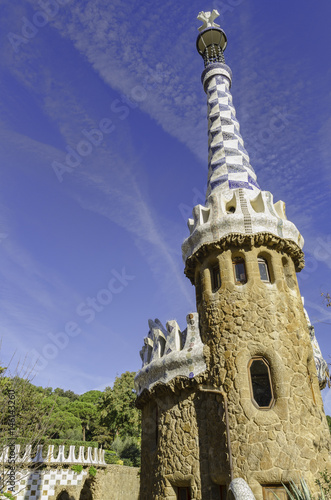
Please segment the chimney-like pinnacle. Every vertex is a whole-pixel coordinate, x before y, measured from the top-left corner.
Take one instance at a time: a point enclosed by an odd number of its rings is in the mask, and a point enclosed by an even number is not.
[[[218,11],[214,9],[212,12],[200,12],[196,18],[204,23],[198,29],[200,33],[198,36],[196,45],[199,53],[203,58],[206,67],[211,64],[217,62],[224,63],[224,51],[227,45],[227,38],[225,32],[214,21],[219,15]]]

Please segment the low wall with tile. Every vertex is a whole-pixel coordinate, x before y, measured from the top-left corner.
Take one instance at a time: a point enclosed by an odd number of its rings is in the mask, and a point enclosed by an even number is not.
[[[139,469],[120,465],[109,465],[102,469],[98,469],[95,479],[90,477],[88,467],[84,468],[81,472],[75,472],[71,469],[57,468],[53,468],[31,471],[27,469],[16,473],[16,488],[14,493],[16,500],[122,500],[126,499],[135,500],[139,500],[139,486],[140,482]]]
[[[34,470],[34,471],[27,469],[16,473],[16,488],[14,493],[16,500],[56,500],[59,496],[61,492],[68,492],[67,500],[80,500],[81,494],[86,482],[89,478],[88,468],[85,469],[78,473],[68,469],[52,469]]]
[[[69,452],[65,454],[65,447],[61,445],[57,454],[54,457],[54,445],[49,446],[47,452],[43,453],[43,446],[38,446],[35,456],[31,456],[31,446],[27,446],[24,452],[20,450],[20,446],[16,445],[5,449],[0,458],[0,463],[4,464],[6,472],[10,472],[15,480],[15,488],[13,493],[16,500],[121,500],[125,499],[138,500],[139,496],[139,469],[120,465],[106,465],[104,458],[104,450],[80,447],[76,454],[75,446],[70,446]],[[96,476],[92,477],[89,472],[91,465],[97,470]],[[82,471],[72,471],[73,466],[82,465]],[[5,490],[9,490],[10,484]]]

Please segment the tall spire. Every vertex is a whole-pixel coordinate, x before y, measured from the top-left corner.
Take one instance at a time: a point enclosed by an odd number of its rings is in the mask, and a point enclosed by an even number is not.
[[[239,123],[236,117],[236,112],[232,102],[232,97],[230,90],[232,79],[231,69],[225,64],[224,53],[227,43],[226,34],[213,20],[220,15],[215,9],[213,12],[199,13],[198,18],[204,22],[203,26],[199,28],[200,33],[197,39],[197,50],[204,59],[205,67],[201,77],[204,89],[207,95],[208,129],[208,171],[208,181],[206,199],[214,190],[221,190],[229,200],[232,196],[231,191],[238,188],[246,189],[249,198],[256,197],[260,190],[257,180],[241,135]]]
[[[283,202],[273,203],[272,194],[259,188],[240,134],[230,92],[231,72],[223,59],[227,36],[214,22],[218,11],[198,14],[203,23],[196,44],[205,64],[202,80],[208,99],[209,171],[206,206],[199,205],[193,208],[193,219],[189,220],[190,235],[183,243],[185,273],[195,287],[197,312],[187,315],[187,328],[182,332],[175,320],[168,321],[165,328],[159,320],[149,321],[149,329],[141,354],[143,366],[136,376],[137,406],[142,409],[141,468],[140,499],[157,498],[167,500],[179,498],[212,499],[229,498],[228,491],[236,498],[263,500],[274,492],[285,498],[286,492],[281,483],[298,480],[298,469],[307,480],[313,494],[318,494],[314,476],[318,466],[329,469],[331,444],[316,372],[308,327],[295,274],[303,267],[302,239],[298,230],[286,217]],[[322,386],[329,377],[320,354],[316,350]]]
[[[286,218],[284,202],[280,201],[274,204],[272,193],[261,190],[259,185],[241,134],[230,90],[232,81],[232,70],[225,64],[224,53],[227,43],[226,33],[213,21],[220,15],[215,9],[211,12],[200,12],[197,18],[204,23],[199,29],[196,45],[198,52],[203,57],[205,67],[201,77],[203,87],[207,95],[208,141],[208,175],[205,207],[198,205],[193,210],[193,219],[188,220],[190,235],[184,242],[182,247],[184,262],[204,245],[218,242],[223,238],[233,234],[255,235],[263,232],[266,237],[273,235],[286,240],[291,240],[300,251],[303,245],[303,239],[295,225]],[[298,268],[303,266],[302,258],[298,264]]]

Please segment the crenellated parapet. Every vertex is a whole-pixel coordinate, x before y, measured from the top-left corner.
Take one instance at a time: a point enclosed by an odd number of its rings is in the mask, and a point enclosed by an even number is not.
[[[85,446],[80,446],[77,454],[75,445],[70,445],[69,452],[66,456],[65,449],[65,445],[59,445],[58,455],[54,456],[54,445],[49,445],[46,454],[43,451],[43,445],[38,445],[37,448],[36,454],[32,456],[32,445],[27,445],[24,451],[21,452],[21,447],[18,443],[15,447],[15,456],[13,456],[11,448],[8,446],[4,447],[3,453],[0,456],[0,463],[4,464],[13,463],[26,466],[37,464],[53,465],[64,464],[78,464],[85,465],[106,466],[105,457],[105,450],[96,448],[88,447],[85,452]]]
[[[274,203],[272,193],[265,191],[260,191],[255,198],[249,199],[244,195],[243,189],[232,190],[231,198],[221,191],[216,191],[209,195],[206,206],[197,205],[193,210],[193,219],[188,220],[190,235],[184,242],[182,246],[184,262],[204,245],[219,241],[227,235],[234,234],[252,235],[256,234],[267,233],[294,243],[301,249],[304,243],[303,238],[294,224],[286,218],[285,203],[281,201]]]
[[[203,353],[203,344],[200,337],[198,313],[190,313],[187,317],[187,328],[182,332],[175,320],[168,321],[165,328],[157,318],[155,321],[149,320],[149,331],[147,336],[144,340],[144,345],[140,353],[143,364],[142,368],[137,374],[135,378],[136,389],[138,396],[145,389],[151,389],[153,385],[159,382],[166,383],[178,376],[184,376],[192,378],[206,370],[206,365]]]

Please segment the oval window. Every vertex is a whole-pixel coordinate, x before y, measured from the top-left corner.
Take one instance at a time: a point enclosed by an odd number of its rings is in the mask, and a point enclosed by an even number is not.
[[[262,358],[256,358],[251,360],[249,365],[250,381],[251,390],[252,394],[252,398],[258,407],[263,408],[270,408],[274,400],[273,395],[271,379],[269,366],[267,362]]]

